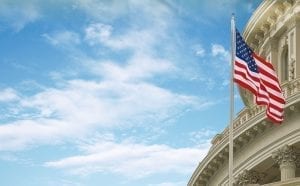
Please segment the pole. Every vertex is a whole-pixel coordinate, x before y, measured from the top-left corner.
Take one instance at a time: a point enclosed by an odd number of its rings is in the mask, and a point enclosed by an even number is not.
[[[231,66],[230,85],[230,115],[229,134],[229,175],[228,173],[229,179],[229,186],[233,186],[233,129],[234,111],[234,86],[233,82],[234,64],[235,52],[236,48],[235,46],[236,41],[235,40],[236,36],[235,25],[235,21],[234,14],[232,14],[231,23]]]

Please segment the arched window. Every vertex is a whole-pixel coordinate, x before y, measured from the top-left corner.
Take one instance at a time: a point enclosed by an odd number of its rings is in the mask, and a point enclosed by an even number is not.
[[[288,47],[285,47],[283,51],[282,50],[281,63],[281,78],[282,82],[287,81],[288,81],[289,77],[289,60],[288,51]]]

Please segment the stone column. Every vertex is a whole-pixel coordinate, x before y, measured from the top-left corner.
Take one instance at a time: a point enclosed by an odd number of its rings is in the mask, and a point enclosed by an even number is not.
[[[272,154],[272,157],[275,161],[280,166],[281,176],[281,181],[284,181],[293,178],[295,178],[296,164],[296,160],[297,158],[296,153],[293,147],[291,146],[285,145],[285,146],[279,149]]]

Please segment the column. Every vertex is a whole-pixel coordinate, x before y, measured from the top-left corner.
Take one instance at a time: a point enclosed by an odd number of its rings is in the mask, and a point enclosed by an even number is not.
[[[296,165],[296,160],[297,158],[296,153],[293,147],[291,146],[285,145],[285,146],[279,149],[272,154],[272,157],[275,161],[280,167],[281,175],[281,181],[284,181],[295,177]]]

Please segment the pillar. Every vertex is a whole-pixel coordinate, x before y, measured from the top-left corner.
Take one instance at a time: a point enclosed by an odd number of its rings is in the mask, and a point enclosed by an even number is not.
[[[281,181],[284,181],[293,178],[295,178],[296,166],[296,160],[297,158],[296,153],[293,147],[291,146],[285,145],[285,146],[279,149],[272,154],[272,157],[275,161],[280,167],[281,175]]]

